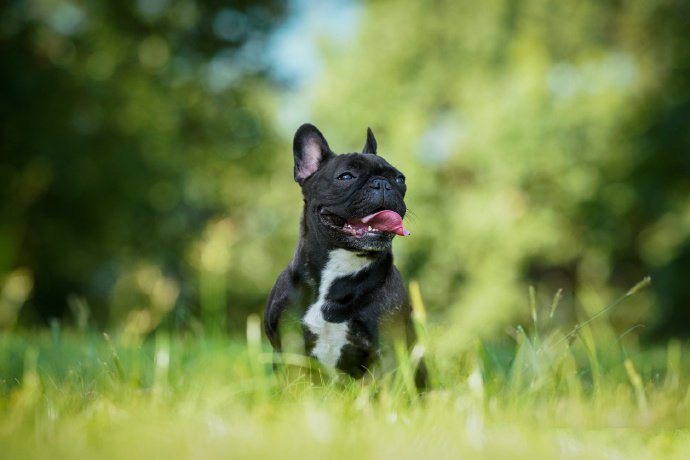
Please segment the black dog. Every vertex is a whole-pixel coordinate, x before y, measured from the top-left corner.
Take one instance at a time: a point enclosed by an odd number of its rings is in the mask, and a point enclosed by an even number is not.
[[[331,151],[324,137],[315,126],[306,123],[297,130],[294,140],[294,177],[303,190],[304,208],[300,226],[300,236],[295,254],[288,266],[279,276],[268,299],[265,317],[266,333],[275,351],[281,352],[280,318],[289,306],[297,307],[301,321],[306,353],[314,357],[327,368],[340,370],[356,378],[362,377],[380,359],[383,330],[392,330],[411,346],[415,339],[410,307],[400,274],[394,265],[391,248],[394,235],[410,235],[401,222],[407,210],[404,200],[406,188],[404,175],[376,154],[377,144],[372,131],[368,130],[366,143],[362,153],[336,154]],[[424,363],[420,362],[415,376],[418,387],[426,387]]]

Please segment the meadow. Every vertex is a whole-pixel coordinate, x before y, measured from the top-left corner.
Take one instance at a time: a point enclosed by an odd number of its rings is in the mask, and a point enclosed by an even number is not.
[[[453,1],[397,0],[225,0],[145,0],[129,1],[32,0],[0,2],[0,323],[0,459],[235,458],[566,458],[607,459],[690,458],[690,135],[690,2],[634,0],[624,2],[527,0]],[[395,261],[410,289],[420,341],[409,357],[401,350],[399,372],[357,382],[325,376],[299,355],[285,356],[288,372],[276,374],[259,315],[276,277],[293,256],[303,201],[293,176],[293,135],[305,121],[319,126],[335,153],[360,151],[369,126],[376,134],[380,155],[407,175],[405,225],[413,234],[394,243]],[[432,390],[419,395],[412,382],[414,367],[423,354],[430,370]]]
[[[246,337],[207,336],[199,332],[177,333],[159,332],[143,337],[101,333],[91,329],[63,329],[55,322],[50,330],[12,332],[0,336],[0,443],[3,459],[54,458],[489,458],[685,459],[690,451],[690,364],[688,344],[675,341],[650,347],[626,342],[624,332],[612,336],[607,314],[650,283],[646,279],[599,313],[583,318],[568,331],[548,324],[559,302],[558,294],[551,305],[537,306],[533,290],[526,308],[531,310],[532,324],[515,328],[509,340],[477,339],[451,353],[436,343],[444,324],[426,324],[424,306],[419,296],[413,295],[420,344],[430,365],[433,389],[420,396],[411,380],[414,359],[404,360],[397,373],[372,381],[319,378],[307,372],[272,373],[270,348],[262,335],[258,315],[247,318]]]

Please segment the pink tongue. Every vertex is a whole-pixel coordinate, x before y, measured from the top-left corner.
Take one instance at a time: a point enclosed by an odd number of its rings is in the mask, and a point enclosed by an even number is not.
[[[366,216],[361,219],[362,223],[366,224],[381,231],[394,233],[401,236],[406,236],[410,235],[410,232],[404,228],[401,216],[397,213],[391,210],[385,210]]]

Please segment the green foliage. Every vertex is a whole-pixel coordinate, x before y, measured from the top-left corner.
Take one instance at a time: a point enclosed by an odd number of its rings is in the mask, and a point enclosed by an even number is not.
[[[614,311],[613,336],[632,328],[634,338],[650,323],[662,334],[688,335],[690,257],[689,162],[690,87],[686,2],[516,1],[380,1],[361,4],[355,39],[337,43],[322,36],[323,68],[302,86],[279,87],[272,78],[267,43],[286,14],[312,7],[298,1],[291,9],[276,0],[223,2],[175,0],[125,2],[36,0],[3,3],[0,24],[0,53],[5,71],[0,74],[0,330],[58,320],[85,329],[95,324],[136,339],[161,327],[213,332],[242,329],[248,313],[259,313],[274,278],[291,256],[297,236],[300,194],[291,177],[290,132],[277,133],[275,120],[309,112],[311,120],[323,130],[335,151],[354,151],[363,144],[366,125],[378,135],[381,153],[408,175],[411,237],[395,243],[397,261],[406,279],[421,281],[431,317],[448,349],[470,349],[476,338],[527,318],[530,312],[521,307],[529,285],[534,285],[533,305],[548,305],[552,293],[562,288],[562,300],[553,320],[565,329],[609,304],[615,292],[650,274],[654,288]]]
[[[165,2],[57,2],[45,0],[3,4],[0,52],[5,70],[0,78],[3,94],[0,109],[0,197],[0,286],[21,282],[29,285],[30,303],[20,312],[25,323],[62,317],[79,303],[90,311],[89,320],[103,326],[134,321],[137,312],[152,310],[140,323],[143,330],[151,330],[174,308],[173,322],[182,323],[205,302],[213,302],[197,282],[199,272],[220,270],[217,264],[202,255],[206,241],[222,230],[227,244],[245,247],[248,257],[269,258],[276,240],[261,239],[272,230],[269,214],[254,211],[277,168],[289,162],[274,159],[280,152],[270,123],[272,86],[265,79],[266,64],[256,52],[283,11],[278,2]],[[230,270],[230,256],[222,265],[223,289],[238,297],[237,305],[263,296],[268,280],[253,288],[257,278],[269,280],[274,265],[262,263],[260,274],[251,268]],[[10,311],[0,327],[16,322],[17,301],[3,300],[1,310]],[[224,324],[226,303],[212,320]]]
[[[342,127],[373,125],[383,154],[408,174],[411,240],[398,243],[398,260],[404,272],[420,279],[433,312],[446,311],[463,332],[451,331],[458,340],[470,340],[477,333],[526,313],[520,308],[527,283],[536,283],[538,295],[564,288],[564,304],[595,310],[607,302],[613,289],[629,285],[646,274],[652,274],[656,285],[649,298],[642,297],[619,313],[619,325],[623,330],[642,320],[678,334],[686,333],[688,286],[688,243],[690,236],[688,221],[688,136],[688,79],[680,74],[689,65],[687,35],[682,32],[689,8],[686,3],[510,1],[368,2],[357,42],[350,48],[331,52],[312,100],[324,132],[342,133],[332,145],[358,146],[361,131]]]
[[[273,132],[281,91],[267,77],[263,42],[284,15],[281,2],[144,1],[128,2],[34,0],[2,3],[0,22],[0,88],[0,442],[3,458],[292,457],[685,458],[690,450],[690,349],[680,340],[648,349],[638,343],[639,323],[658,322],[666,333],[687,334],[690,221],[688,206],[690,91],[686,2],[426,1],[381,1],[362,4],[361,28],[354,43],[325,49],[325,69],[300,90],[288,90],[290,100],[310,102],[315,122],[336,151],[351,151],[362,145],[366,125],[377,133],[381,153],[407,174],[412,237],[396,242],[396,258],[409,283],[420,341],[395,374],[363,382],[328,378],[296,358],[288,376],[271,373],[271,353],[261,336],[258,313],[277,272],[289,260],[296,238],[301,197],[291,177],[290,139]],[[413,370],[424,353],[434,387],[420,396],[412,388]],[[614,301],[615,294],[651,273],[654,289],[638,293],[648,279]],[[217,333],[246,328],[246,342]],[[49,328],[33,332],[20,326],[43,321]],[[503,327],[508,334],[485,337]]]

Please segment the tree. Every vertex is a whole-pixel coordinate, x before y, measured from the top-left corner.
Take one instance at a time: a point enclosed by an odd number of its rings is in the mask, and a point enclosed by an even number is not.
[[[315,99],[317,119],[328,133],[350,126],[373,125],[384,153],[409,176],[412,239],[398,246],[398,259],[407,273],[420,279],[430,304],[447,311],[468,336],[525,311],[526,284],[535,282],[545,297],[562,287],[579,295],[575,300],[592,313],[605,305],[607,298],[652,273],[654,281],[653,297],[671,322],[660,328],[678,334],[689,334],[687,311],[682,304],[690,293],[686,280],[690,274],[687,215],[689,162],[687,129],[688,121],[688,35],[682,31],[688,7],[677,2],[651,5],[647,2],[470,1],[455,2],[385,1],[368,4],[359,38],[350,50],[327,53],[327,67]],[[652,298],[642,295],[615,316],[628,325],[641,320],[656,322],[659,310],[649,310]],[[357,131],[347,130],[345,144],[356,142]]]
[[[126,311],[147,306],[139,303],[141,291],[153,299],[154,289],[145,274],[154,272],[166,279],[173,295],[163,296],[167,308],[177,305],[180,315],[198,304],[197,268],[191,255],[209,221],[226,217],[241,221],[250,175],[258,185],[269,180],[273,167],[268,159],[278,152],[269,120],[267,96],[272,90],[261,54],[267,35],[284,13],[280,2],[170,1],[124,2],[10,2],[3,5],[0,53],[4,69],[0,77],[3,94],[0,104],[0,277],[18,267],[28,268],[35,278],[33,297],[22,313],[25,321],[63,317],[70,294],[83,296],[98,323],[121,319]],[[127,285],[126,278],[141,273],[139,287]]]

